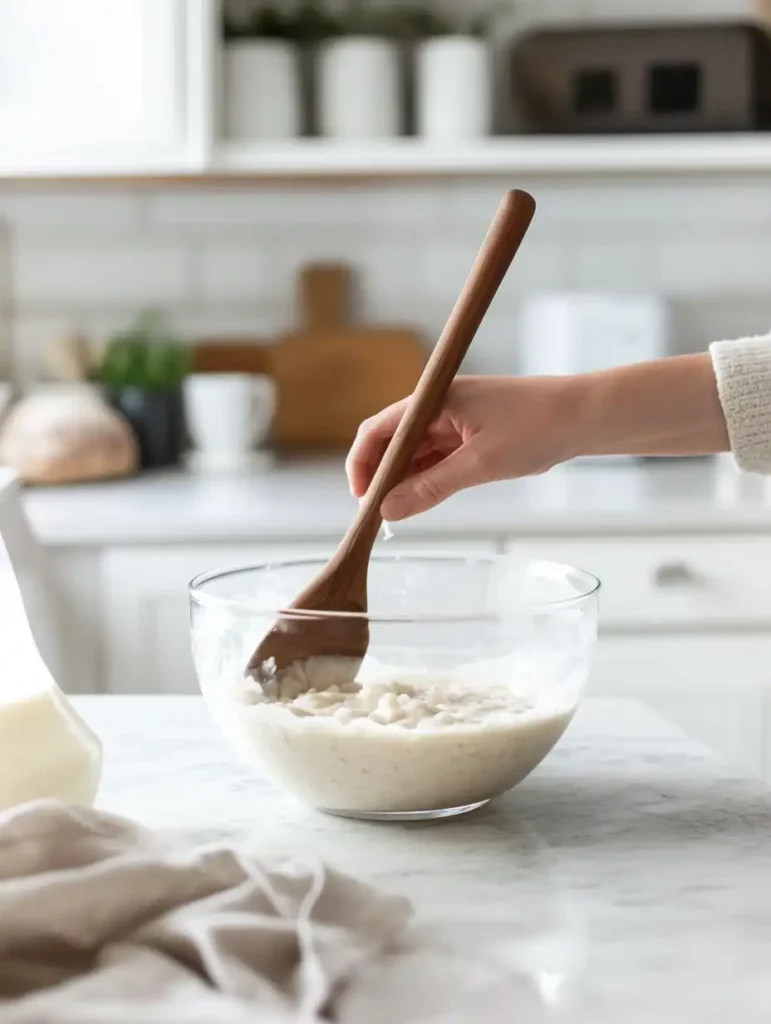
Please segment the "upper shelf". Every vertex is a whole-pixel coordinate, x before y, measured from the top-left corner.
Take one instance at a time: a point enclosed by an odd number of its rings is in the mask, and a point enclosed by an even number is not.
[[[437,177],[476,177],[510,175],[622,175],[756,173],[771,171],[771,132],[717,135],[571,136],[550,137],[520,136],[493,138],[469,143],[437,144],[410,138],[384,141],[356,142],[303,139],[278,143],[215,143],[210,160],[202,155],[178,162],[172,154],[160,154],[149,160],[146,153],[110,153],[84,170],[82,161],[51,158],[45,171],[38,166],[0,166],[0,185],[4,181],[56,180],[65,181],[96,180],[162,183],[339,178],[370,179]]]
[[[771,170],[771,133],[756,134],[583,137],[538,137],[528,136],[497,138],[464,144],[433,144],[414,139],[354,143],[307,139],[282,144],[244,145],[226,142],[215,153],[213,173],[264,176],[353,177],[424,176],[479,176],[517,173],[540,174],[622,174],[755,172]]]

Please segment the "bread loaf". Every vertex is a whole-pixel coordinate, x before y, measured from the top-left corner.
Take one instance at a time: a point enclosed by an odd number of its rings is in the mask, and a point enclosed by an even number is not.
[[[135,472],[139,464],[138,448],[132,431],[123,418],[106,404],[95,390],[85,385],[67,387],[32,395],[24,399],[10,411],[0,430],[0,463],[14,468],[24,482],[36,484],[59,484],[123,476]]]

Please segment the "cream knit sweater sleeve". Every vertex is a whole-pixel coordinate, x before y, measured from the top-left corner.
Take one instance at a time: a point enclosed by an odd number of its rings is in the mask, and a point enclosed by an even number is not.
[[[717,381],[719,395],[726,421],[732,451],[740,468],[749,472],[771,474],[771,334],[763,336],[714,343],[710,348]]]

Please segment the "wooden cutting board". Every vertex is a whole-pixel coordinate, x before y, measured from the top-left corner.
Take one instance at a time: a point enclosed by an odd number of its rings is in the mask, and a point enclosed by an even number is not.
[[[298,279],[302,329],[281,339],[272,352],[272,371],[278,386],[278,406],[273,435],[279,445],[299,447],[342,447],[350,445],[361,421],[412,392],[426,362],[426,352],[419,334],[410,329],[396,326],[370,327],[350,323],[352,274],[345,264],[315,264],[304,267]]]

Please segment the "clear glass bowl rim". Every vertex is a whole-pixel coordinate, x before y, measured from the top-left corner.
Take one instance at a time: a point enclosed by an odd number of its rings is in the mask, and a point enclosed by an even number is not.
[[[209,571],[197,575],[189,582],[188,591],[191,603],[203,608],[238,611],[260,617],[350,619],[363,619],[370,623],[388,624],[421,622],[430,623],[482,621],[495,620],[495,616],[486,615],[474,616],[466,614],[455,616],[413,612],[403,615],[374,615],[367,613],[313,610],[294,611],[275,607],[265,608],[254,603],[210,593],[205,590],[207,584],[233,576],[307,566],[322,569],[329,559],[322,557],[299,558],[260,562]],[[550,601],[534,602],[529,601],[522,607],[525,612],[547,612],[573,608],[588,602],[599,594],[602,586],[601,581],[589,571],[564,563],[541,559],[535,559],[525,563],[530,567],[542,566],[576,575],[586,585],[583,591],[570,597]],[[462,566],[486,565],[491,566],[505,559],[506,555],[442,555],[409,553],[401,555],[374,555],[370,561],[374,563],[400,563],[426,565],[433,563]]]

